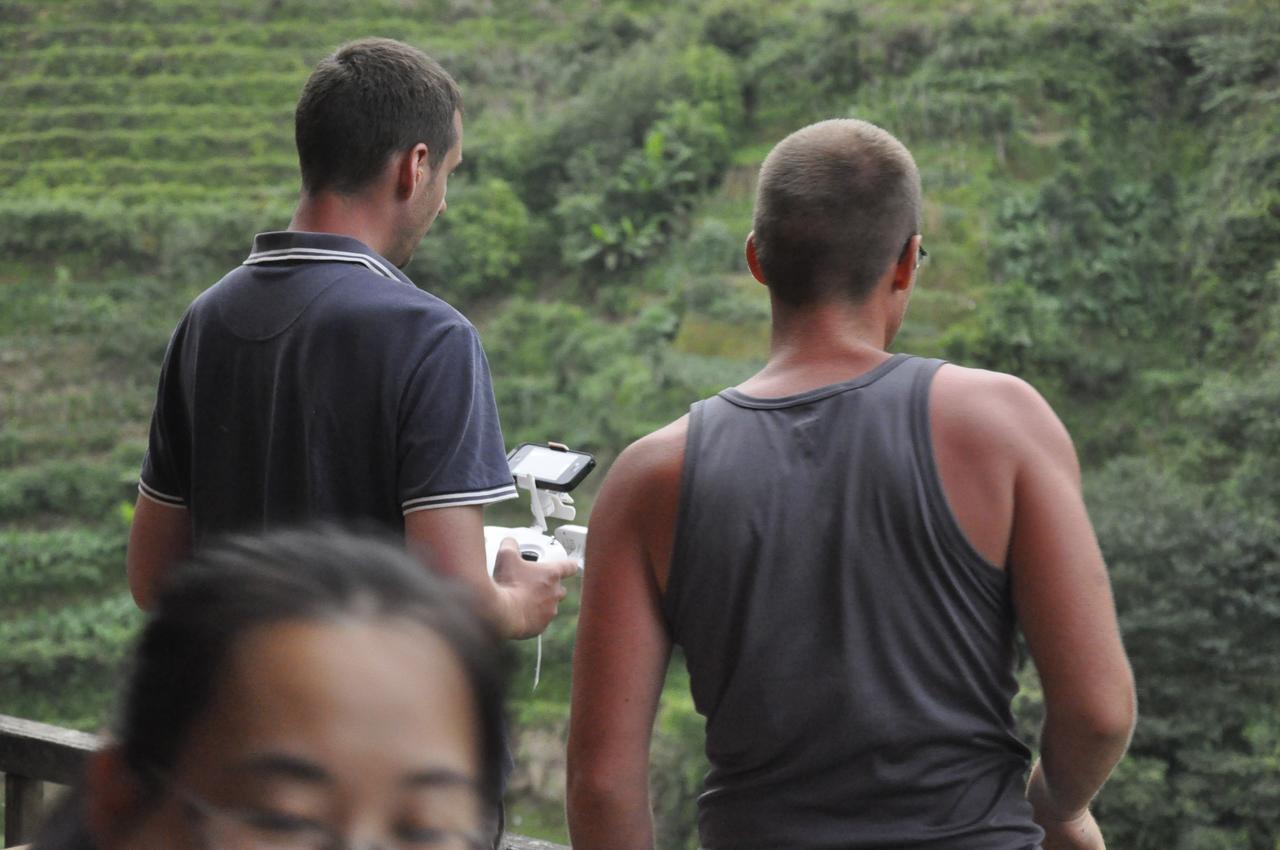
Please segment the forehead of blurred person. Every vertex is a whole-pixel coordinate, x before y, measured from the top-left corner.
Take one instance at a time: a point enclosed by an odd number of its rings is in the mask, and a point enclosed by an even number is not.
[[[482,749],[476,709],[464,668],[447,644],[425,626],[401,620],[340,619],[328,621],[287,621],[252,629],[237,642],[213,692],[213,699],[192,726],[173,770],[173,780],[218,807],[314,822],[343,835],[366,834],[379,841],[400,831],[429,827],[469,833],[480,832],[485,815],[480,786]]]

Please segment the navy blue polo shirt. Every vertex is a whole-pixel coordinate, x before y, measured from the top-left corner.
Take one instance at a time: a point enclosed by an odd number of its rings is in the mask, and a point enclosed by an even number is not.
[[[255,530],[312,519],[371,520],[402,531],[404,514],[419,510],[499,501],[516,496],[506,457],[486,359],[475,328],[453,307],[414,286],[396,267],[356,239],[331,234],[276,232],[257,235],[251,256],[189,305],[166,350],[139,488],[146,498],[189,509],[196,543],[213,533]]]

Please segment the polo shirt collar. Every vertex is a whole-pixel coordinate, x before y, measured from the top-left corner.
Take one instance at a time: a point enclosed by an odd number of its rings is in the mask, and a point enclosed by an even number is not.
[[[243,265],[256,265],[280,262],[342,262],[360,265],[381,276],[412,286],[410,279],[393,264],[359,240],[348,236],[326,233],[282,231],[260,233],[255,237],[251,254],[243,261]]]

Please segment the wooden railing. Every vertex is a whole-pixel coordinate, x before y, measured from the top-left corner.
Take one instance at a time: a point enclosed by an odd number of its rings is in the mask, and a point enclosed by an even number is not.
[[[5,797],[4,846],[11,847],[31,840],[39,824],[43,808],[43,784],[47,782],[63,785],[73,784],[79,775],[86,755],[101,746],[102,742],[98,736],[0,714],[0,770],[4,775]]]
[[[71,785],[79,777],[86,756],[104,744],[99,736],[0,714],[0,771],[4,776],[5,796],[4,847],[12,847],[32,840],[44,810],[44,783]],[[571,850],[563,846],[516,835],[507,835],[504,845],[507,850]]]

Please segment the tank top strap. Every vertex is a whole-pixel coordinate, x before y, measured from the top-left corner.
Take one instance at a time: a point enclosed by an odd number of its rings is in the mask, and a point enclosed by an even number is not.
[[[914,371],[912,388],[909,394],[911,441],[919,490],[922,491],[927,522],[944,541],[952,556],[969,570],[993,595],[1004,592],[1008,582],[1007,572],[989,561],[976,550],[960,526],[944,490],[934,448],[930,410],[930,394],[932,383],[939,369],[947,363],[943,360],[917,358],[920,364]]]

